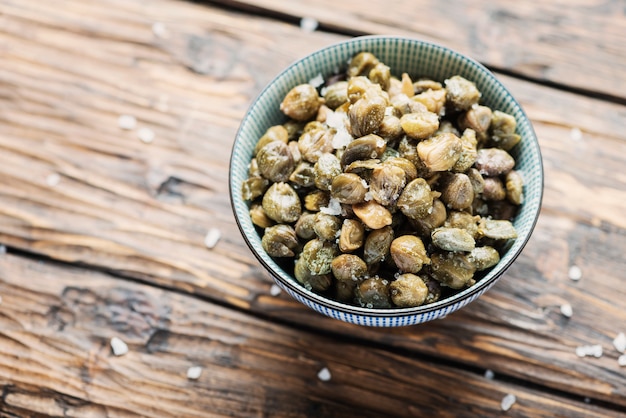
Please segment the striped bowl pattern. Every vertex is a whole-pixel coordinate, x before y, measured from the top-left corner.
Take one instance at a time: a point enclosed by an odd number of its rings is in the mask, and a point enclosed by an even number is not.
[[[536,223],[540,210],[543,191],[543,170],[541,154],[537,139],[531,124],[518,102],[490,71],[476,61],[450,49],[434,44],[411,38],[391,36],[363,36],[328,46],[293,63],[270,82],[251,105],[240,126],[232,150],[229,181],[231,203],[235,217],[243,237],[257,259],[271,274],[278,285],[295,299],[312,309],[325,315],[350,323],[369,326],[388,327],[413,325],[442,317],[463,307],[489,290],[514,261],[528,241]],[[261,245],[261,238],[252,223],[248,212],[249,208],[241,195],[241,184],[247,177],[247,170],[257,141],[270,126],[284,122],[285,118],[279,110],[279,105],[286,93],[294,86],[307,82],[320,74],[325,78],[340,69],[344,68],[351,57],[360,51],[370,51],[399,75],[403,71],[414,77],[425,76],[442,81],[457,74],[475,82],[482,95],[481,104],[513,115],[517,122],[517,131],[523,138],[511,152],[516,160],[516,169],[520,171],[525,181],[524,192],[524,202],[514,222],[518,235],[503,255],[499,263],[473,286],[435,303],[413,308],[376,309],[347,305],[319,295],[306,289],[266,254]]]

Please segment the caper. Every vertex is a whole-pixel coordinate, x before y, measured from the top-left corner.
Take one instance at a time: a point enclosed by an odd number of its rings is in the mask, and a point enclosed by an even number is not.
[[[300,257],[313,275],[321,275],[331,273],[331,263],[335,256],[335,249],[331,243],[322,239],[316,238],[307,242],[304,246]]]
[[[339,81],[323,89],[323,96],[325,100],[325,105],[334,110],[340,106],[348,101],[348,81]]]
[[[329,241],[334,241],[338,236],[342,223],[339,217],[321,212],[317,212],[315,215],[314,224],[313,228],[317,236],[321,239]]]
[[[404,133],[401,125],[400,120],[397,116],[393,115],[385,115],[382,121],[377,130],[377,134],[383,138],[387,141],[392,141],[396,140],[401,137]]]
[[[374,159],[379,157],[386,149],[386,141],[378,135],[370,134],[354,140],[347,145],[341,157],[341,166],[345,167],[355,161],[360,160]]]
[[[511,222],[507,220],[503,220],[482,218],[479,223],[478,230],[479,234],[484,237],[499,240],[513,239],[517,237],[517,233],[515,228]]]
[[[473,278],[476,268],[464,253],[456,253],[450,252],[443,254],[436,253],[431,255],[431,268],[433,277],[444,285],[453,289],[459,289],[470,286],[476,282]]]
[[[391,225],[392,221],[392,215],[388,209],[372,200],[361,203],[355,204],[352,207],[355,215],[370,229],[379,229],[385,226]]]
[[[442,89],[439,90],[428,90],[420,93],[411,98],[413,100],[422,103],[426,107],[428,111],[441,116],[445,109],[446,99],[446,91]]]
[[[511,155],[507,151],[497,148],[483,148],[478,151],[475,166],[483,176],[491,176],[493,177],[508,173],[515,165],[515,161]]]
[[[506,183],[506,196],[509,201],[515,205],[520,205],[523,201],[523,178],[519,172],[515,170],[511,170],[511,171],[507,173],[505,179]]]
[[[499,177],[484,177],[484,186],[482,195],[484,200],[504,200],[506,197],[506,191],[504,185]]]
[[[384,226],[386,227],[371,231],[367,236],[364,245],[363,256],[366,263],[370,266],[376,265],[385,260],[389,256],[391,244],[394,238],[394,232],[392,226]]]
[[[388,90],[390,85],[391,75],[390,67],[389,67],[381,62],[379,62],[368,72],[368,78],[374,83],[380,85],[383,90]]]
[[[295,231],[291,226],[283,224],[279,224],[266,228],[261,241],[263,249],[272,257],[292,257],[295,255],[294,251],[298,246],[298,240]]]
[[[458,124],[461,129],[464,130],[469,128],[480,134],[487,132],[490,126],[492,119],[493,112],[489,107],[480,105],[474,105],[465,112],[460,115],[458,119]]]
[[[402,191],[405,185],[405,171],[399,167],[389,164],[381,164],[372,171],[370,182],[370,191],[373,199],[382,205],[387,206],[391,206],[395,204],[399,198]]]
[[[467,231],[461,228],[441,227],[434,230],[431,234],[432,243],[439,248],[448,251],[462,251],[467,252],[472,251],[475,247],[475,241],[472,235]]]
[[[341,254],[333,259],[331,266],[332,272],[335,278],[340,281],[354,281],[366,275],[367,271],[367,264],[359,256],[350,254]]]
[[[454,110],[460,111],[469,109],[472,105],[477,104],[481,96],[481,94],[474,83],[460,76],[456,75],[444,81],[447,101]]]
[[[474,238],[478,238],[478,223],[480,220],[480,216],[474,215],[464,211],[456,211],[450,211],[447,217],[444,224],[446,227],[453,228],[458,228],[462,229],[466,231]]]
[[[289,117],[297,121],[304,121],[312,119],[317,113],[319,108],[323,101],[319,96],[317,90],[311,84],[301,84],[291,89],[284,98],[280,105],[280,110]]]
[[[298,140],[298,146],[304,160],[314,163],[317,162],[320,156],[325,153],[331,153],[334,149],[332,143],[333,136],[331,132],[316,121],[309,129],[305,129]],[[307,126],[311,125],[313,123],[309,123]]]
[[[349,252],[357,250],[363,246],[365,231],[363,223],[355,219],[345,219],[341,227],[339,241],[339,247],[342,252]]]
[[[291,223],[296,221],[300,216],[302,211],[300,199],[297,193],[288,183],[279,182],[271,185],[265,193],[262,200],[262,207],[268,217],[279,223]]]
[[[258,197],[263,195],[269,185],[269,181],[263,177],[255,176],[251,176],[242,182],[242,186],[241,190],[242,194],[242,198],[245,200],[253,200]]]
[[[294,276],[306,289],[321,292],[327,290],[333,282],[331,273],[321,274],[313,274],[310,270],[304,259],[301,256],[296,262],[294,266]]]
[[[432,210],[434,198],[438,196],[434,191],[433,193],[427,182],[422,178],[416,178],[405,186],[397,202],[397,207],[401,210],[403,214],[412,219],[419,219],[427,216]]]
[[[476,168],[469,168],[465,173],[470,180],[475,196],[479,195],[483,192],[484,188],[484,178]]]
[[[391,308],[391,303],[389,289],[389,282],[386,280],[376,276],[371,278],[366,279],[357,285],[356,290],[356,300],[362,307],[373,308]]]
[[[474,189],[468,176],[463,173],[455,173],[451,175],[445,183],[442,190],[441,199],[449,208],[457,210],[467,209],[471,206],[474,199]]]
[[[369,52],[360,52],[351,58],[348,66],[347,73],[348,77],[354,77],[363,75],[367,74],[380,62],[377,57],[373,54]]]
[[[390,253],[393,260],[400,271],[411,273],[416,273],[420,271],[425,264],[430,264],[430,260],[423,243],[419,237],[412,235],[403,235],[393,240],[390,249]]]
[[[422,305],[425,302],[429,292],[428,288],[420,276],[410,273],[404,273],[406,274],[399,275],[389,286],[392,303],[399,307],[413,307]]]
[[[437,114],[427,111],[416,113],[407,113],[401,116],[400,123],[406,135],[414,139],[425,139],[431,136],[439,127],[439,118]]]
[[[261,204],[257,203],[253,203],[250,208],[249,213],[253,224],[263,229],[271,226],[276,223],[266,215],[263,209]]]
[[[316,177],[314,167],[312,164],[306,161],[301,161],[296,167],[289,177],[289,181],[293,184],[303,188],[314,186]]]
[[[414,113],[423,113],[428,112],[427,107],[423,104],[417,101],[413,100],[405,94],[403,93],[391,97],[390,102],[391,107],[392,106],[394,115],[400,118],[404,115]],[[404,122],[409,123],[411,119],[408,119]],[[424,117],[433,117],[428,115]]]
[[[328,192],[317,189],[312,191],[305,195],[304,200],[304,206],[306,210],[313,212],[318,212],[323,207],[327,207],[330,200],[330,196]]]
[[[443,86],[440,82],[427,78],[421,78],[413,83],[413,89],[417,95],[418,94],[430,90],[442,90]]]
[[[430,236],[433,230],[434,229],[444,224],[447,216],[447,212],[444,203],[439,199],[434,199],[433,201],[432,208],[426,216],[417,219],[409,218],[419,233],[424,236]]]
[[[363,97],[355,102],[350,108],[348,114],[351,128],[351,132],[354,137],[360,137],[376,132],[383,121],[385,114],[385,110],[387,103],[383,96],[377,95],[372,97]]]
[[[260,149],[256,157],[259,169],[262,176],[273,182],[286,182],[291,174],[295,166],[288,144],[278,141],[272,141]]]
[[[316,233],[314,228],[315,220],[315,213],[304,211],[300,217],[296,222],[294,226],[295,231],[297,236],[305,240],[309,240],[315,237]]]
[[[494,266],[499,262],[500,258],[498,251],[494,248],[490,246],[480,246],[476,247],[469,253],[468,258],[474,265],[478,271],[482,271]]]
[[[512,149],[521,139],[520,135],[515,133],[516,127],[516,120],[512,115],[496,110],[493,114],[490,127],[492,145],[507,151]]]
[[[417,146],[417,150],[420,158],[429,169],[433,171],[446,171],[451,169],[457,162],[461,156],[462,146],[461,140],[455,135],[450,133],[444,133],[420,142]]]
[[[276,125],[269,127],[261,138],[260,138],[255,147],[254,154],[256,155],[260,150],[263,147],[269,143],[274,141],[278,141],[287,144],[289,139],[289,134],[287,130],[284,126],[280,125]]]
[[[339,159],[333,153],[323,153],[314,166],[314,183],[317,188],[323,190],[330,190],[333,179],[342,172]]]
[[[330,189],[331,196],[342,203],[353,204],[364,202],[368,189],[368,185],[362,178],[355,174],[351,173],[341,173],[335,177],[332,181]]]
[[[477,145],[476,132],[471,129],[465,129],[462,136],[460,138],[461,149],[458,161],[451,167],[452,171],[461,172],[465,172],[474,165],[477,157]]]

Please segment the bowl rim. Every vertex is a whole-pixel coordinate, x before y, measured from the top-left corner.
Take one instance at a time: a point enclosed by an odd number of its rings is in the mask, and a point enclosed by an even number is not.
[[[491,70],[471,57],[443,45],[409,36],[383,35],[364,35],[328,44],[293,61],[270,80],[250,103],[242,119],[234,138],[229,165],[229,187],[230,203],[238,228],[248,247],[254,256],[281,287],[289,292],[294,292],[304,299],[324,308],[352,315],[367,317],[405,317],[422,315],[443,310],[467,299],[475,300],[474,295],[487,291],[509,268],[520,255],[530,239],[538,221],[541,210],[544,191],[544,173],[543,160],[537,136],[530,119],[516,98],[502,83]],[[495,82],[509,97],[519,111],[523,119],[527,121],[529,137],[526,141],[531,140],[538,156],[539,193],[537,197],[537,209],[532,215],[532,219],[528,232],[521,241],[517,250],[506,263],[497,265],[498,271],[491,276],[488,280],[482,279],[475,284],[446,298],[433,303],[415,307],[393,308],[370,308],[339,302],[307,289],[295,280],[282,277],[255,249],[242,224],[234,202],[233,179],[234,152],[246,120],[251,111],[257,104],[273,84],[296,66],[328,50],[345,45],[378,39],[399,40],[421,44],[442,51],[448,55],[463,58],[492,78]]]

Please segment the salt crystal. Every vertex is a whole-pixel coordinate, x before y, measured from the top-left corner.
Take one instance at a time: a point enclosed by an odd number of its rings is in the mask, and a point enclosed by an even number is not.
[[[111,337],[110,343],[113,353],[116,356],[121,356],[125,354],[129,351],[127,344],[123,341],[117,337],[113,337],[112,339]]]
[[[309,80],[309,84],[316,88],[320,86],[324,83],[324,79],[321,73],[318,73],[316,76]]]
[[[501,409],[504,411],[508,411],[513,406],[516,401],[516,396],[512,394],[506,394],[501,401]]]
[[[576,128],[572,128],[570,132],[570,138],[575,141],[579,141],[583,139],[583,135],[581,130],[579,128],[575,127]]]
[[[568,303],[565,303],[560,306],[560,308],[561,314],[566,317],[569,318],[573,315],[573,310],[572,306]]]
[[[168,32],[165,26],[162,22],[154,22],[151,28],[154,35],[159,38],[167,38],[168,36]]]
[[[5,254],[6,254],[7,250],[6,246],[2,244],[0,244],[0,255]]]
[[[578,346],[576,349],[576,354],[577,356],[583,358],[581,357],[592,356],[598,358],[602,357],[603,351],[603,349],[601,345],[585,345],[583,346]]]
[[[621,332],[614,338],[613,343],[614,346],[618,352],[623,353],[626,351],[626,335],[622,332]]]
[[[314,32],[317,28],[319,24],[317,20],[313,18],[309,17],[303,17],[300,22],[300,27],[303,31],[308,32]]]
[[[141,128],[137,133],[137,135],[140,140],[145,143],[150,143],[154,141],[155,135],[154,131],[148,128]]]
[[[137,121],[135,117],[131,115],[120,115],[118,119],[118,127],[125,130],[131,130],[135,128],[137,123]]]
[[[618,359],[618,365],[621,366],[626,366],[626,354],[622,354]]]
[[[320,380],[325,382],[330,380],[332,376],[328,368],[324,367],[318,372],[317,376],[319,379]]]
[[[202,367],[198,366],[193,366],[188,368],[187,373],[187,378],[190,379],[194,380],[198,379],[201,375],[202,371]]]
[[[493,380],[495,376],[495,374],[492,370],[488,369],[487,369],[484,374],[484,377],[489,380]]]
[[[320,208],[320,212],[330,215],[339,216],[341,213],[341,203],[336,199],[331,197],[329,200],[328,206],[326,207],[322,207]]]
[[[205,246],[210,249],[214,248],[221,237],[221,233],[219,229],[215,228],[210,228],[205,237],[204,242]]]
[[[583,401],[587,404],[588,404],[592,401],[591,400],[589,397],[585,397]]]
[[[51,187],[58,185],[61,179],[60,175],[57,173],[50,173],[46,178],[46,183]]]
[[[270,294],[273,296],[278,296],[281,292],[282,291],[280,287],[278,285],[274,284],[273,284],[270,289]]]
[[[334,149],[342,149],[352,142],[353,138],[344,126],[339,127],[341,128],[337,128],[336,127],[337,131],[333,137],[331,142]]]
[[[569,270],[568,275],[571,280],[576,281],[580,280],[582,276],[582,273],[581,268],[575,265],[572,265]]]

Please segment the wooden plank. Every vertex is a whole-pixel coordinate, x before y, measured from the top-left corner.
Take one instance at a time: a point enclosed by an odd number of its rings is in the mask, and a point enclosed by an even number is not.
[[[204,2],[279,16],[297,22],[303,17],[316,19],[322,28],[356,35],[387,34],[415,37],[447,46],[469,55],[491,67],[539,80],[614,97],[626,104],[626,18],[621,1],[588,0],[539,2],[532,0],[523,0],[514,2],[485,0],[467,2],[462,0],[447,1],[425,0],[369,1],[366,8],[360,1],[340,1],[324,0],[312,2],[305,0],[282,1],[278,0],[204,0]]]
[[[269,416],[293,417],[446,416],[493,416],[499,413],[501,399],[509,392],[518,399],[510,412],[511,416],[553,417],[617,416],[614,412],[576,400],[566,399],[452,367],[379,349],[282,326],[212,304],[199,299],[109,277],[104,274],[5,255],[0,258],[0,293],[3,298],[0,319],[0,384],[3,388],[0,413],[18,416],[144,417]],[[114,336],[128,343],[129,353],[118,357],[113,355],[108,343]],[[200,378],[196,380],[186,378],[188,367],[202,367]],[[320,380],[316,374],[325,367],[330,371],[330,381]]]
[[[82,263],[203,297],[262,315],[433,356],[491,368],[497,373],[616,405],[626,406],[625,384],[610,342],[626,319],[623,309],[623,279],[624,219],[626,178],[621,174],[625,152],[624,107],[502,77],[533,119],[545,157],[546,185],[543,214],[531,243],[500,285],[475,304],[445,320],[415,328],[392,330],[367,330],[324,318],[286,298],[269,296],[270,281],[245,246],[230,212],[226,179],[229,153],[238,123],[254,95],[287,63],[322,45],[346,38],[322,33],[307,34],[289,25],[180,2],[66,2],[65,8],[55,8],[39,1],[2,4],[2,67],[0,73],[0,241],[10,247],[69,262]],[[137,130],[123,132],[116,124],[121,112],[137,116],[139,127],[149,127],[157,134],[154,143],[144,144],[137,137]],[[577,359],[575,346],[598,342],[607,352],[602,359]],[[218,244],[211,252],[202,245],[206,231],[215,226],[223,232]],[[567,269],[574,263],[582,267],[586,278],[578,284],[567,280]],[[556,310],[565,301],[574,305],[575,316],[568,322]]]

